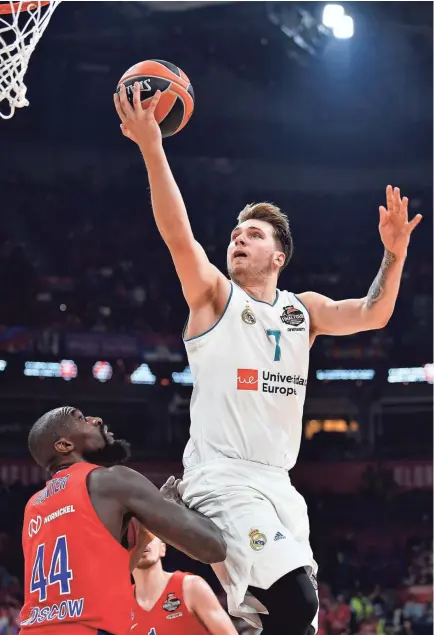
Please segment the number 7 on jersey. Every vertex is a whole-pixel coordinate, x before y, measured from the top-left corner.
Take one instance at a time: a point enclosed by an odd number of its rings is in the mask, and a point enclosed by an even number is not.
[[[275,339],[275,344],[274,361],[280,361],[281,357],[281,350],[280,345],[281,331],[268,329],[266,332],[268,336],[274,337]]]

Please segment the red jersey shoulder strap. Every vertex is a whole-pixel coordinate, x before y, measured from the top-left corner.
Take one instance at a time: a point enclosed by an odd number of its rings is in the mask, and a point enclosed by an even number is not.
[[[174,593],[183,600],[183,582],[185,577],[192,574],[187,572],[175,571],[172,575],[169,581],[165,591],[168,593]]]
[[[161,606],[163,610],[171,612],[177,609],[183,604],[185,604],[183,593],[183,581],[186,575],[191,575],[180,571],[175,571],[170,578],[157,604]]]

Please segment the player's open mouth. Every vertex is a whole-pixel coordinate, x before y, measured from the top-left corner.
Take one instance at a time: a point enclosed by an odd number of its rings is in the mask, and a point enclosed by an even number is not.
[[[238,250],[236,252],[235,250],[233,257],[234,259],[239,258],[246,258],[247,256],[247,255],[244,251]]]

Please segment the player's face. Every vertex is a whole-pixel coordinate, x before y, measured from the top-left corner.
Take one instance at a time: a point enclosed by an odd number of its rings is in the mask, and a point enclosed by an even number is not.
[[[75,450],[81,454],[87,460],[103,465],[112,465],[123,462],[130,457],[129,444],[123,440],[116,440],[113,434],[99,417],[85,416],[80,410],[76,410],[72,414],[75,421],[74,431],[71,440],[75,446]]]
[[[101,450],[107,445],[114,443],[114,437],[113,433],[109,432],[107,426],[104,424],[102,419],[98,417],[84,416],[82,412],[78,410],[75,410],[72,415],[76,420],[75,435],[80,438],[83,451],[96,451]]]
[[[274,271],[278,271],[284,261],[284,253],[278,250],[271,225],[265,221],[255,220],[246,220],[237,226],[231,234],[231,240],[227,252],[227,266],[230,277],[237,283],[253,282],[268,276]]]
[[[156,564],[165,556],[166,550],[166,545],[159,538],[155,537],[148,545],[145,549],[143,553],[141,558],[136,567],[138,569],[148,569]]]

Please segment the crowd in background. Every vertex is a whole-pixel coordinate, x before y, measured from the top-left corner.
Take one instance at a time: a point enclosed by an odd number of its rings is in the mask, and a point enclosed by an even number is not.
[[[123,179],[102,183],[94,178],[65,179],[54,185],[27,182],[22,189],[20,174],[10,175],[2,187],[2,197],[14,205],[15,214],[8,216],[0,236],[0,280],[8,290],[8,302],[0,307],[0,324],[75,331],[180,334],[187,312],[170,257],[155,227],[143,170],[138,169],[128,174],[128,183]],[[281,275],[280,285],[295,291],[314,290],[336,299],[344,297],[364,297],[380,265],[382,250],[377,231],[377,207],[384,193],[365,195],[358,200],[356,210],[352,197],[329,200],[321,196],[309,200],[309,210],[305,209],[305,199],[280,193],[274,199],[289,214],[295,242],[294,256],[289,268]],[[335,338],[326,338],[319,344],[325,357],[338,360],[355,359],[386,359],[392,350],[409,359],[423,356],[431,337],[432,303],[432,271],[429,250],[415,248],[410,254],[405,268],[399,301],[392,321],[387,330],[349,337],[337,342]],[[180,180],[195,232],[214,263],[224,271],[227,242],[239,211],[248,202],[248,198],[219,190],[210,197],[205,183]],[[334,229],[334,222],[346,217],[350,205],[354,227],[341,227],[348,237],[344,243]],[[411,213],[415,213],[430,202],[428,190],[423,200],[415,196]],[[329,222],[318,220],[313,231],[306,211],[320,220],[326,207],[328,216],[333,215]],[[423,244],[429,231],[428,218],[417,239]],[[118,209],[120,214],[109,214],[108,209]],[[33,201],[38,201],[38,212],[34,210]],[[370,213],[373,221],[365,222]],[[7,284],[12,279],[16,282],[13,286]]]

